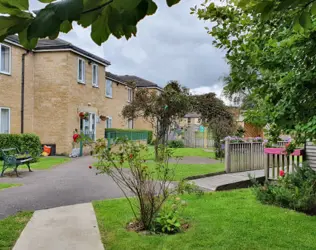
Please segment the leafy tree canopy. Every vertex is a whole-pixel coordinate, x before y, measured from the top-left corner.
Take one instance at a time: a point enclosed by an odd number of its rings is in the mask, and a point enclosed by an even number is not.
[[[0,43],[9,35],[18,33],[21,44],[27,49],[31,49],[35,47],[39,38],[44,38],[57,39],[59,32],[68,33],[73,27],[74,22],[85,28],[91,26],[91,37],[96,44],[100,45],[108,39],[111,34],[118,38],[124,37],[128,39],[137,32],[137,23],[146,16],[154,14],[157,9],[156,3],[152,0],[62,0],[58,1],[54,0],[37,0],[47,5],[44,8],[36,11],[29,11],[29,0],[0,0],[0,14],[5,14],[0,16]],[[168,7],[176,4],[181,0],[166,0]]]
[[[193,9],[200,19],[212,21],[214,25],[208,32],[214,39],[215,47],[226,49],[226,59],[230,66],[230,73],[226,80],[225,92],[231,95],[242,93],[250,94],[253,106],[248,108],[249,120],[255,119],[260,123],[269,123],[274,124],[286,131],[299,131],[312,137],[316,137],[316,122],[316,70],[316,30],[314,13],[309,9],[311,25],[308,29],[301,29],[304,25],[301,20],[300,27],[293,29],[298,12],[304,9],[300,4],[295,7],[288,7],[288,11],[276,11],[283,1],[268,1],[250,0],[242,6],[242,1],[229,0],[226,5],[217,5],[212,2]],[[262,14],[255,8],[259,4],[273,3],[273,7],[268,18],[263,18]],[[312,4],[306,7],[311,8]],[[269,7],[265,7],[268,12]]]

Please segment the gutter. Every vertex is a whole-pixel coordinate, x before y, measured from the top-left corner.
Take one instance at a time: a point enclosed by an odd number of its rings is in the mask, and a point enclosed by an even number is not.
[[[25,88],[25,58],[28,53],[29,55],[29,50],[27,50],[27,52],[22,54],[22,68],[21,85],[21,134],[25,133],[24,132],[24,110]]]

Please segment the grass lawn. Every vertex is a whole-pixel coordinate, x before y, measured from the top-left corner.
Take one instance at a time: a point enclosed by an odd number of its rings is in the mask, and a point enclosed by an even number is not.
[[[285,209],[260,204],[252,194],[250,190],[245,189],[236,191],[224,192],[208,193],[200,198],[193,196],[183,196],[188,202],[188,206],[183,215],[188,218],[191,226],[185,233],[181,233],[169,236],[165,235],[153,235],[149,236],[126,231],[125,226],[132,218],[132,214],[125,199],[121,199],[101,201],[93,202],[96,213],[103,243],[107,249],[115,250],[128,249],[150,249],[155,250],[168,249],[177,249],[181,250],[198,249],[230,249],[239,250],[250,249],[254,250],[281,249],[315,249],[316,243],[316,216],[312,217],[304,214]]]
[[[31,164],[31,169],[37,170],[41,170],[48,169],[60,164],[68,162],[71,160],[69,157],[55,157],[51,156],[53,157],[43,157],[39,158],[37,162]],[[22,165],[21,168],[26,168],[27,170],[27,166],[26,165]]]
[[[0,249],[3,250],[8,250],[12,249],[20,234],[30,219],[32,215],[32,212],[21,212],[14,216],[11,216],[3,220],[0,220]]]
[[[175,174],[174,179],[175,181],[179,181],[187,177],[201,175],[211,173],[220,172],[225,171],[225,168],[224,163],[208,164],[179,164],[169,163],[170,168],[173,169]],[[147,165],[150,169],[155,170],[155,166],[156,166],[154,162],[148,162]],[[123,166],[127,168],[129,167],[129,166],[126,162]]]
[[[202,148],[174,148],[173,151],[173,156],[176,157],[194,156],[201,157],[210,158],[215,159],[215,153],[213,152],[207,152]],[[154,147],[149,147],[149,151],[145,158],[148,160],[155,160]]]

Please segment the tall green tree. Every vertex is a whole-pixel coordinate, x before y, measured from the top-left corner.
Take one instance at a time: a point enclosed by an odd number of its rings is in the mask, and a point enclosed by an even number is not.
[[[0,0],[0,14],[5,14],[0,16],[0,42],[4,40],[8,35],[19,33],[20,42],[25,48],[30,49],[35,47],[39,38],[45,38],[56,39],[60,32],[67,33],[73,28],[73,22],[85,28],[91,27],[91,37],[96,44],[100,45],[108,39],[111,34],[118,38],[124,37],[128,39],[137,32],[137,23],[146,16],[154,14],[157,9],[156,3],[152,0],[62,0],[58,1],[54,0],[37,0],[47,5],[42,9],[34,11],[29,10],[29,0]],[[176,4],[181,0],[166,0],[168,7]]]
[[[138,89],[132,102],[124,107],[122,113],[123,117],[129,119],[142,118],[151,123],[154,129],[154,134],[156,138],[155,143],[155,151],[157,160],[160,158],[158,154],[159,150],[158,149],[159,145],[166,146],[167,142],[167,136],[171,128],[179,119],[184,117],[184,115],[190,111],[192,106],[190,93],[188,89],[182,86],[176,81],[171,81],[163,88],[162,92],[158,94],[147,89]]]
[[[222,156],[221,140],[225,137],[232,134],[236,128],[234,119],[232,114],[222,100],[218,99],[215,93],[206,93],[208,94],[199,95],[192,97],[192,109],[196,112],[200,114],[201,116],[202,123],[207,125],[209,129],[212,133],[214,139],[214,143],[216,151],[216,158],[221,158]]]
[[[302,29],[304,20],[299,21],[301,26],[297,27],[296,19],[300,8],[289,8],[285,11],[277,11],[277,7],[284,1],[261,1],[257,0],[243,1],[229,0],[226,5],[217,5],[213,2],[191,10],[201,19],[213,22],[213,27],[207,31],[214,39],[215,46],[226,50],[226,58],[231,70],[227,79],[226,92],[231,95],[242,92],[251,93],[251,97],[256,105],[249,109],[248,118],[264,118],[264,123],[273,123],[283,130],[288,131],[297,131],[312,138],[316,136],[316,91],[316,33],[315,18],[310,10],[309,15],[311,23],[308,29]],[[265,17],[265,11],[258,11],[258,6],[261,2],[263,7],[269,14]],[[274,4],[271,11],[268,6],[267,2]]]

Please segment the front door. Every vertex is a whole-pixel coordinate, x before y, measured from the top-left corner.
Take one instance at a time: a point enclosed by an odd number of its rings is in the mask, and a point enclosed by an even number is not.
[[[97,139],[96,138],[96,117],[95,113],[89,113],[88,117],[84,119],[80,119],[80,131],[91,138],[93,140]]]

